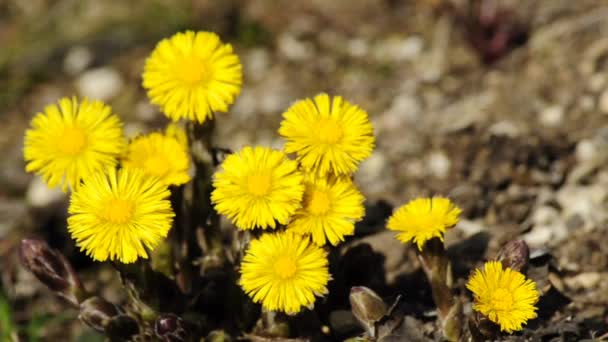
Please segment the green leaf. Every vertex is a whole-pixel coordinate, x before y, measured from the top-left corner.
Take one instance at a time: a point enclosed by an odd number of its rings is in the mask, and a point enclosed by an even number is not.
[[[12,341],[12,337],[15,331],[15,325],[13,321],[13,316],[10,304],[7,297],[2,289],[0,289],[0,341]]]

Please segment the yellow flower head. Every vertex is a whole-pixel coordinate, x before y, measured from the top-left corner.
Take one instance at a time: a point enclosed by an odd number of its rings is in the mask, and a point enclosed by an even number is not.
[[[528,279],[521,273],[510,268],[503,269],[502,263],[498,261],[490,261],[485,263],[483,270],[477,269],[470,278],[466,286],[474,295],[473,309],[488,317],[493,322],[500,325],[501,330],[509,333],[520,330],[527,321],[536,317],[536,309],[535,305],[538,301],[539,295],[534,282]]]
[[[420,198],[413,200],[399,208],[389,219],[387,225],[388,229],[401,232],[396,236],[400,241],[405,242],[413,241],[421,251],[425,242],[437,236],[442,242],[445,230],[454,226],[458,221],[461,210],[448,199],[441,197],[434,197],[432,198]]]
[[[313,241],[318,245],[325,245],[327,239],[334,246],[345,240],[344,236],[354,234],[354,224],[363,217],[365,210],[363,205],[364,197],[349,178],[345,177],[335,178],[337,177],[323,178],[310,177],[305,182],[305,189],[302,208],[297,210],[287,229],[299,234],[312,234]]]
[[[74,188],[80,183],[81,179],[86,178],[94,172],[116,166],[118,156],[124,151],[126,144],[122,129],[122,124],[117,116],[111,112],[111,108],[99,101],[89,101],[85,99],[79,103],[76,98],[62,98],[57,104],[48,105],[43,112],[36,114],[31,123],[32,128],[28,129],[25,134],[24,151],[24,158],[27,163],[25,171],[38,173],[50,187],[60,186],[65,193],[69,187]]]
[[[315,300],[315,295],[322,296],[328,293],[326,286],[330,278],[327,255],[323,249],[311,243],[309,239],[289,232],[263,234],[259,239],[252,240],[241,264],[241,275],[240,284],[244,291],[257,303],[261,303],[266,310],[273,311],[281,311],[290,314],[298,313],[304,307],[312,307]]]
[[[185,130],[179,123],[174,122],[167,124],[166,131],[166,136],[174,138],[175,138],[187,151],[189,147],[187,134]]]
[[[242,80],[242,68],[238,57],[233,52],[231,44],[223,44],[215,33],[186,31],[160,41],[145,63],[143,75],[143,86],[147,91],[152,103],[158,105],[167,116],[175,121],[183,118],[202,123],[208,118],[212,118],[214,112],[227,112],[228,108],[240,91]]]
[[[182,185],[190,180],[189,170],[190,166],[190,157],[186,147],[175,137],[156,132],[135,138],[128,146],[128,152],[122,164],[127,167],[140,168],[146,173],[160,179],[163,184],[167,185]]]
[[[147,258],[146,248],[153,250],[162,239],[166,237],[172,225],[173,212],[168,198],[171,192],[155,177],[147,175],[140,169],[125,168],[118,170],[111,168],[104,172],[98,172],[87,178],[84,184],[76,189],[71,196],[69,209],[68,230],[80,248],[95,260],[102,261],[109,259],[129,263],[133,262],[139,257]]]
[[[302,175],[297,169],[297,163],[288,159],[283,152],[263,147],[245,147],[239,152],[229,155],[223,162],[219,171],[215,173],[213,185],[215,189],[212,193],[211,198],[216,210],[220,213],[227,216],[241,230],[260,228],[276,227],[275,220],[282,224],[286,224],[290,218],[300,206],[304,188]]]
[[[286,138],[285,152],[290,153],[296,152],[298,160],[306,171],[318,174],[322,176],[331,173],[338,175],[344,175],[352,173],[356,170],[360,162],[370,156],[374,146],[373,128],[369,121],[367,113],[358,107],[343,100],[340,96],[336,96],[332,99],[326,94],[321,94],[314,97],[314,100],[307,99],[296,102],[283,114],[284,119],[279,129],[279,134]]]

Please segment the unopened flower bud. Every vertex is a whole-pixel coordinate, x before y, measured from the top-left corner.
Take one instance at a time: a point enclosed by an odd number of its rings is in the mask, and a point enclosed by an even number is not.
[[[383,300],[373,291],[366,287],[352,287],[351,289],[349,298],[353,315],[367,331],[372,337],[375,335],[375,323],[382,319],[387,314],[388,310],[387,306]]]
[[[106,328],[109,324],[111,319],[119,315],[121,311],[113,304],[100,297],[90,297],[81,303],[80,308],[79,319],[95,330],[101,332],[105,332]]]
[[[155,325],[155,333],[162,341],[169,342],[178,342],[185,341],[188,336],[183,319],[170,313],[160,315],[156,320]]]
[[[525,241],[521,240],[512,240],[502,247],[499,251],[497,257],[502,263],[505,268],[510,268],[520,272],[525,273],[528,265],[529,259],[529,249]]]
[[[46,242],[42,240],[32,239],[22,239],[20,249],[20,257],[22,265],[33,273],[41,282],[71,303],[77,306],[84,297],[84,290],[80,281],[76,273],[64,255],[58,251],[50,248]]]

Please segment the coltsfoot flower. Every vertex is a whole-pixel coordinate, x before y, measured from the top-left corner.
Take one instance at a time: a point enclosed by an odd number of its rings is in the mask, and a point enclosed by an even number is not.
[[[286,138],[285,151],[289,153],[297,152],[297,159],[306,171],[323,176],[329,173],[340,175],[347,175],[353,173],[357,168],[360,162],[370,156],[374,147],[373,129],[366,112],[336,95],[333,100],[326,94],[320,94],[311,99],[304,99],[293,104],[283,115],[284,119],[279,129],[279,134]]]
[[[265,229],[269,227],[275,228],[277,220],[280,224],[287,224],[288,220],[300,206],[304,190],[302,174],[298,171],[296,162],[288,159],[283,152],[264,147],[245,147],[240,151],[228,156],[221,165],[219,171],[215,173],[213,184],[215,188],[211,195],[216,210],[227,217],[241,230],[260,228]]]
[[[535,283],[527,278],[521,273],[510,268],[503,269],[502,263],[498,261],[490,261],[485,263],[483,270],[477,269],[470,278],[466,286],[474,295],[473,309],[481,313],[500,326],[501,330],[509,333],[520,330],[527,321],[536,317],[536,304],[540,298]]]
[[[354,234],[355,223],[363,217],[365,210],[363,205],[364,197],[348,177],[333,177],[325,178],[307,177],[302,207],[295,214],[289,224],[288,229],[298,234],[311,234],[314,243],[321,246],[328,241],[334,246],[343,241],[345,236]]]
[[[443,241],[445,230],[452,227],[458,222],[461,210],[448,199],[441,197],[434,197],[432,198],[421,198],[415,199],[397,209],[389,219],[387,225],[388,229],[400,232],[397,236],[397,239],[403,242],[407,242],[411,241],[417,244],[419,250],[422,250],[424,244],[429,240],[436,237]]]
[[[78,187],[71,195],[69,209],[68,230],[78,246],[96,261],[117,260],[123,263],[133,263],[138,257],[147,258],[146,248],[152,251],[162,239],[166,237],[171,227],[174,215],[168,198],[170,193],[167,187],[157,178],[146,174],[141,169],[123,168],[119,170],[112,168],[96,173],[87,178],[82,186]]]
[[[166,116],[176,121],[182,118],[201,123],[212,117],[214,112],[227,112],[229,105],[233,103],[240,90],[242,82],[242,67],[230,44],[223,44],[215,33],[186,31],[160,41],[146,61],[143,74],[143,86],[147,91],[151,102],[159,106]]]
[[[148,174],[157,177],[166,185],[180,185],[188,182],[191,178],[189,174],[190,162],[190,157],[187,148],[184,143],[179,141],[178,135],[173,136],[168,134],[176,134],[174,129],[166,134],[155,132],[135,138],[129,145],[127,154],[122,163],[127,167],[139,168]]]
[[[42,177],[49,187],[60,186],[64,192],[79,185],[80,181],[95,172],[109,167],[113,167],[118,163],[117,159],[126,147],[126,141],[123,135],[122,124],[119,118],[112,112],[110,107],[99,101],[89,101],[85,99],[80,102],[75,98],[62,98],[55,104],[48,105],[43,112],[36,114],[31,123],[32,128],[28,129],[25,134],[24,151],[24,158],[27,163],[26,172],[34,172]]]
[[[241,275],[240,284],[244,291],[257,303],[261,303],[266,310],[275,311],[280,311],[292,314],[300,312],[303,307],[312,307],[315,301],[315,296],[322,296],[328,293],[326,286],[330,278],[327,255],[323,249],[315,245],[308,238],[286,232],[264,234],[258,239],[251,241],[241,264]]]

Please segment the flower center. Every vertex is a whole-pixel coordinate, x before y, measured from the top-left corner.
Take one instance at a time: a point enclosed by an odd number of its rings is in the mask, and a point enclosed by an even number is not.
[[[121,199],[111,199],[106,205],[103,211],[103,218],[112,223],[117,224],[123,224],[127,222],[132,218],[134,210],[134,204],[132,201]]]
[[[156,155],[150,157],[145,160],[144,165],[145,170],[151,174],[161,177],[167,174],[169,170],[169,164],[167,160],[161,156]]]
[[[66,127],[61,134],[58,146],[61,151],[66,154],[71,155],[75,155],[81,153],[87,143],[87,139],[85,133],[81,128],[74,126],[71,127]]]
[[[343,136],[343,130],[341,126],[333,119],[327,118],[328,119],[323,119],[319,122],[318,129],[318,136],[320,141],[326,144],[335,144],[341,140]]]
[[[319,190],[314,190],[309,200],[307,207],[308,211],[314,215],[321,215],[326,214],[330,210],[331,206],[331,202],[329,197],[327,193]]]
[[[291,278],[295,274],[297,270],[297,266],[293,259],[287,256],[282,256],[276,261],[274,265],[274,269],[276,273],[280,278],[285,279]]]
[[[513,305],[513,297],[510,291],[506,289],[502,288],[498,288],[492,293],[491,300],[491,304],[495,311],[507,311],[511,309]]]
[[[192,86],[199,84],[210,78],[209,77],[210,72],[204,60],[192,56],[188,56],[183,58],[180,62],[175,64],[175,72],[177,77],[185,83]]]
[[[271,176],[264,174],[255,174],[249,176],[247,185],[250,193],[254,195],[259,197],[264,196],[268,194],[271,188]]]

